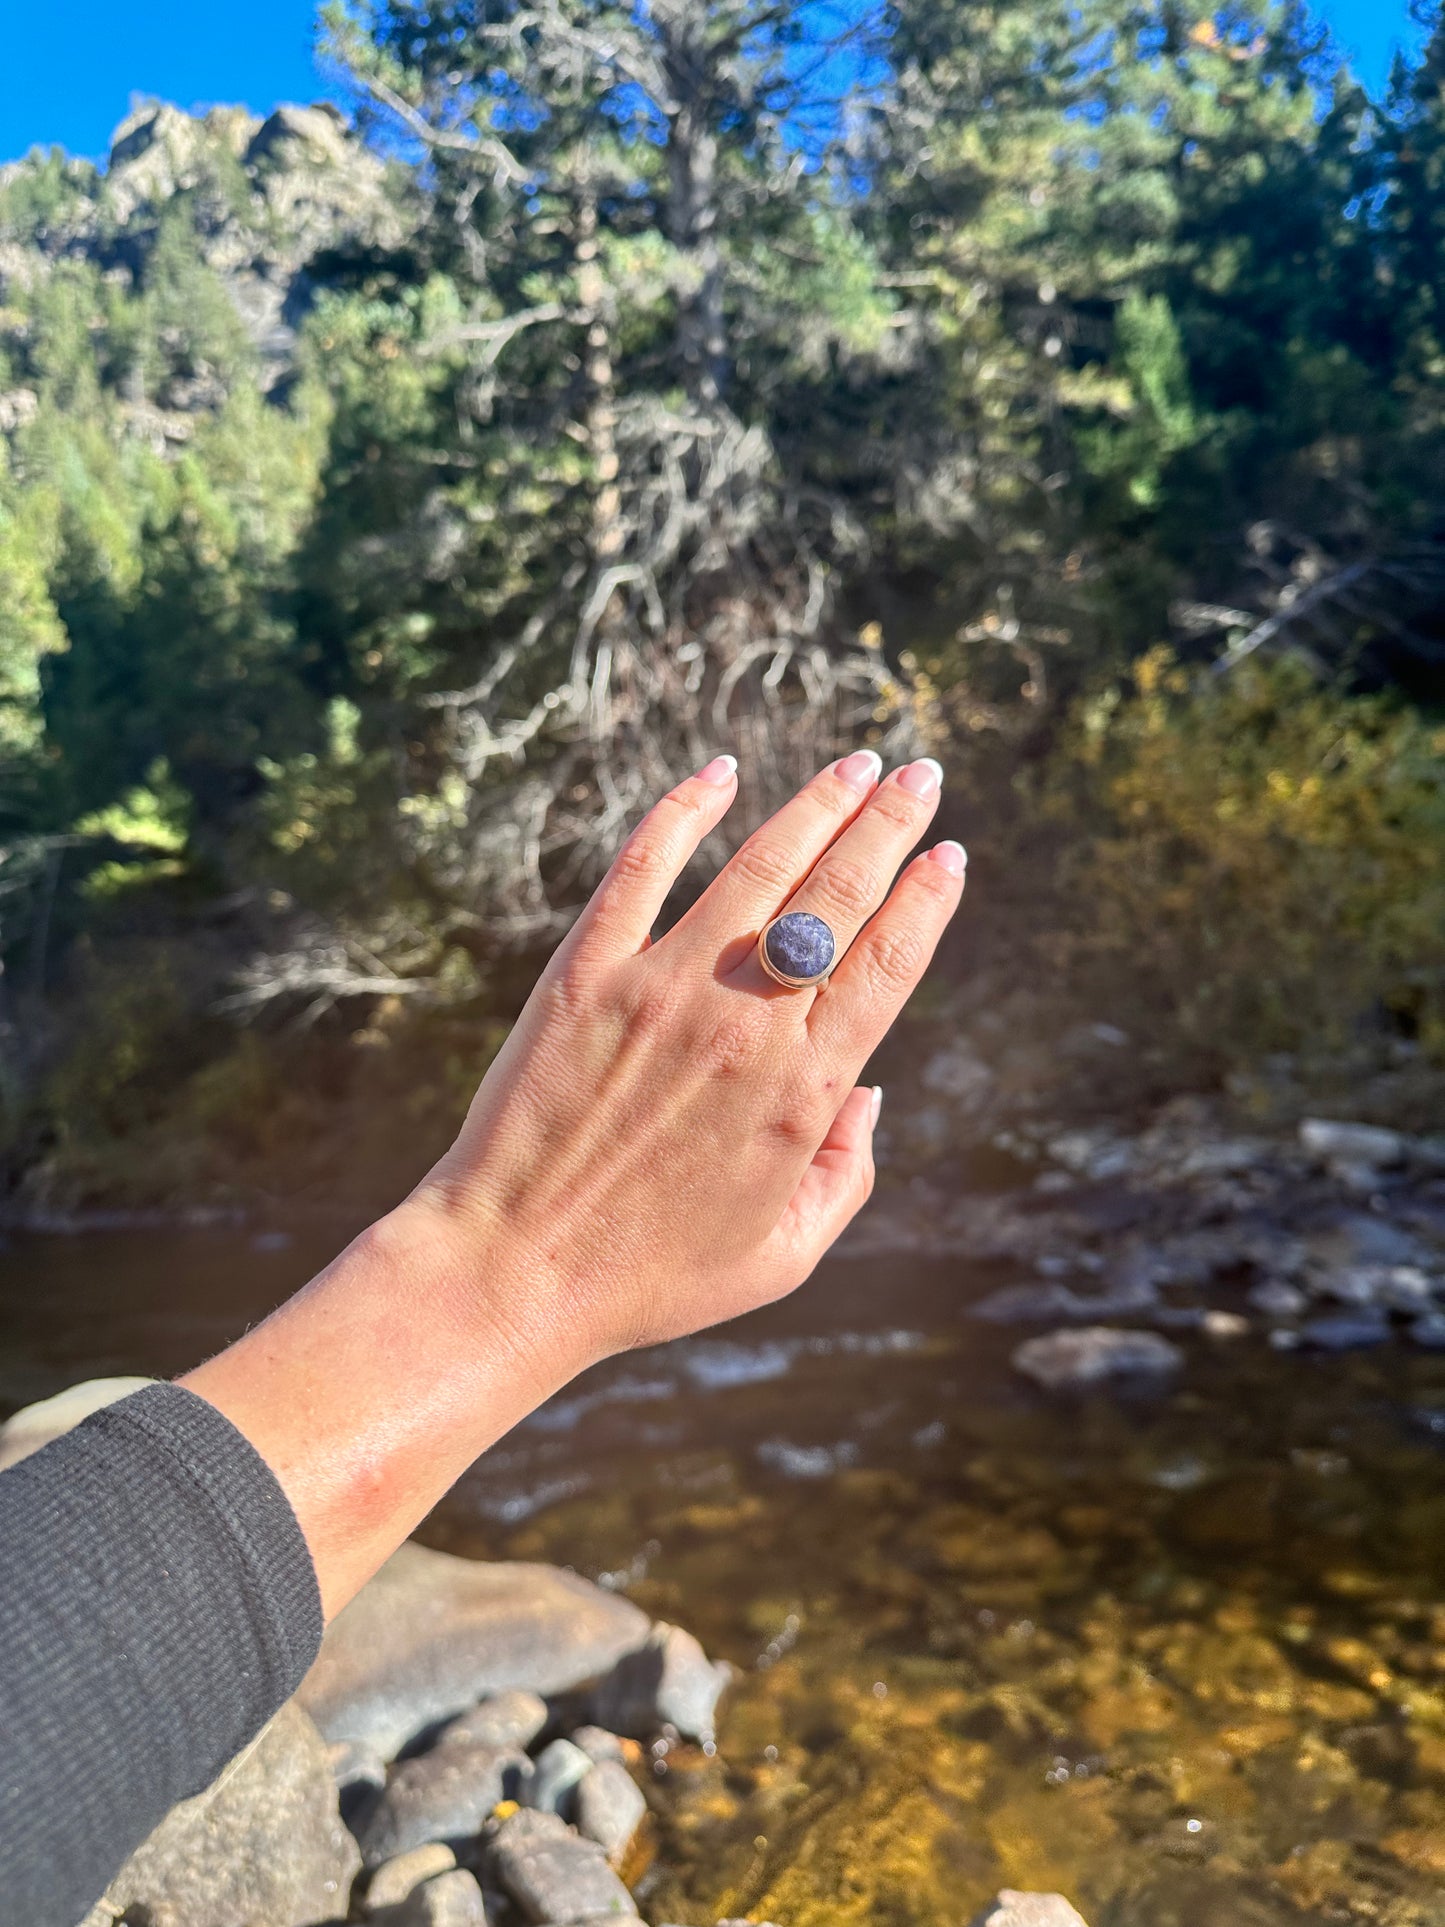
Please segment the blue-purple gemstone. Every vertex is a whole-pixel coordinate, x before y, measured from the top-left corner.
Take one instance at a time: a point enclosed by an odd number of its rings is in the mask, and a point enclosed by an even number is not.
[[[789,978],[808,979],[820,978],[832,967],[836,949],[834,933],[822,918],[807,912],[790,912],[779,917],[770,927],[765,941],[768,960],[779,973]]]

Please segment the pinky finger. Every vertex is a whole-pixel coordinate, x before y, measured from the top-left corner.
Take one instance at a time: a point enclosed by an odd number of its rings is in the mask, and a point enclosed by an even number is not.
[[[886,901],[849,949],[809,1011],[808,1028],[820,1050],[844,1068],[860,1066],[877,1046],[924,975],[940,939],[963,895],[967,859],[961,845],[946,841],[908,864]]]
[[[882,1090],[859,1085],[849,1093],[768,1242],[765,1257],[778,1275],[780,1291],[792,1289],[805,1278],[870,1196],[874,1184],[873,1134],[881,1106]]]

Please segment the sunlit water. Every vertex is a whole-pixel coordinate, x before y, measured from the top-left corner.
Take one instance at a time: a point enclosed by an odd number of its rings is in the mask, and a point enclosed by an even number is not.
[[[1252,1337],[1223,1345],[1188,1337],[1189,1367],[1164,1391],[1080,1402],[1036,1393],[1008,1367],[1019,1334],[970,1321],[966,1307],[1002,1275],[969,1266],[837,1261],[789,1303],[719,1333],[607,1365],[545,1407],[468,1475],[426,1531],[432,1542],[471,1553],[566,1562],[692,1629],[738,1668],[713,1755],[678,1746],[656,1762],[652,1861],[638,1889],[651,1919],[701,1923],[741,1913],[795,1927],[854,1922],[958,1927],[1000,1885],[1064,1889],[1098,1927],[1236,1927],[1302,1921],[1445,1922],[1445,1359],[1391,1349],[1349,1359],[1278,1358]],[[14,1243],[0,1259],[0,1397],[6,1408],[96,1373],[181,1370],[286,1292],[324,1252],[256,1250],[245,1236],[136,1236]]]

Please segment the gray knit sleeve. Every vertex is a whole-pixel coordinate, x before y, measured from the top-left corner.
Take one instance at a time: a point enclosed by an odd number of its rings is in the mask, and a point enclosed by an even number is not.
[[[130,1852],[178,1800],[199,1792],[295,1690],[318,1649],[322,1628],[320,1597],[307,1545],[281,1486],[249,1442],[214,1407],[180,1387],[155,1384],[88,1418],[70,1433],[0,1474],[0,1921],[34,1927],[75,1927]]]

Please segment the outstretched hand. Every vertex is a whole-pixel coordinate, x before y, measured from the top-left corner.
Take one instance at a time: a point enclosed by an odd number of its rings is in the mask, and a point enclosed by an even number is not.
[[[938,807],[938,765],[917,761],[881,780],[878,758],[859,751],[821,773],[747,841],[679,922],[656,942],[651,933],[674,882],[737,795],[734,762],[721,757],[665,797],[638,826],[547,969],[478,1093],[457,1142],[412,1194],[260,1326],[181,1381],[232,1419],[278,1476],[309,1542],[327,1614],[339,1610],[475,1457],[585,1366],[608,1354],[702,1328],[782,1296],[800,1283],[870,1194],[878,1095],[855,1080],[922,974],[964,888],[964,851],[947,841],[902,866]],[[758,935],[789,909],[821,916],[836,936],[836,962],[825,985],[786,988],[761,966]]]
[[[658,942],[651,933],[673,884],[737,795],[733,759],[720,758],[665,797],[633,832],[585,912],[557,952],[479,1091],[458,1142],[421,1189],[445,1200],[488,1261],[527,1281],[518,1316],[548,1345],[585,1359],[679,1335],[742,1313],[796,1288],[867,1198],[873,1183],[872,1132],[880,1095],[855,1080],[920,978],[963,890],[964,851],[945,842],[894,876],[936,812],[938,765],[917,761],[880,782],[878,757],[860,751],[821,773],[745,843],[697,902]],[[759,931],[783,910],[809,910],[832,926],[838,949],[832,974],[820,987],[784,988],[765,972],[756,953]]]

